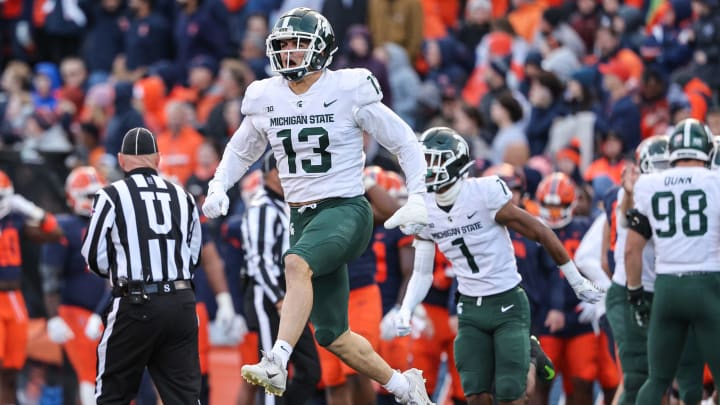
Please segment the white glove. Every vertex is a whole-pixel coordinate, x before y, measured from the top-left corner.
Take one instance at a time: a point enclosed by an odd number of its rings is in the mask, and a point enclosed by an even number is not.
[[[96,340],[102,335],[103,331],[103,325],[101,317],[97,314],[93,312],[88,319],[85,327],[84,334],[91,340]]]
[[[578,281],[570,284],[576,295],[579,299],[585,302],[592,303],[596,303],[602,299],[604,295],[605,291],[597,286],[593,283],[582,276]]]
[[[60,316],[56,316],[49,319],[47,323],[47,330],[48,336],[51,341],[55,343],[62,344],[74,338],[74,334],[70,328]]]
[[[412,315],[408,309],[401,307],[397,312],[394,318],[394,322],[395,332],[397,336],[406,336],[410,334],[412,329],[411,323]]]
[[[388,219],[384,223],[385,228],[391,229],[399,226],[402,232],[408,235],[419,233],[428,223],[428,215],[424,200],[423,195],[419,194],[411,194],[408,198],[407,203],[400,208]]]
[[[45,214],[44,210],[22,196],[18,194],[15,194],[10,197],[10,205],[13,212],[21,213],[23,215],[28,219],[39,223],[43,218]]]
[[[580,302],[577,308],[579,312],[578,319],[580,323],[585,324],[591,323],[595,318],[597,309],[596,304],[591,304],[587,302]]]
[[[381,339],[387,341],[391,340],[396,337],[395,324],[395,319],[399,311],[399,307],[395,306],[383,317],[380,326],[380,335]]]
[[[211,345],[216,346],[234,346],[243,341],[245,336],[248,332],[246,321],[241,315],[235,315],[232,325],[230,329],[226,329],[216,320],[210,323],[209,328],[209,337]]]
[[[215,320],[220,326],[224,330],[227,332],[232,329],[235,316],[235,311],[231,296],[228,292],[223,292],[216,295],[215,298],[217,305]]]
[[[214,180],[210,182],[208,194],[205,199],[202,210],[206,217],[211,218],[216,218],[227,214],[229,207],[229,198],[226,193],[223,186],[217,181]]]
[[[410,322],[411,326],[411,334],[413,338],[418,338],[423,335],[429,338],[434,334],[433,324],[431,320],[428,316],[426,311],[423,305],[417,305],[413,312],[412,317]]]

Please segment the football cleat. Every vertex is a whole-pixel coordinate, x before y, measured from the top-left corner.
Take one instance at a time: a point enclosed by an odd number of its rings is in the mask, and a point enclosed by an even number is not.
[[[242,377],[250,383],[264,388],[266,392],[276,396],[281,396],[285,393],[288,371],[283,367],[279,358],[271,352],[269,353],[262,352],[262,358],[260,362],[256,364],[243,366],[241,370]]]

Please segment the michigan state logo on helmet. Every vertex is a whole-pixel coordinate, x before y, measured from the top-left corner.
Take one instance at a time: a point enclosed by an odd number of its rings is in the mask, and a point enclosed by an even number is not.
[[[714,140],[711,132],[706,126],[696,119],[685,119],[676,125],[669,139],[669,159],[671,164],[683,159],[698,160],[710,163],[712,158],[714,147]]]
[[[426,184],[428,192],[435,192],[446,186],[453,184],[467,173],[473,162],[470,160],[468,144],[457,132],[450,128],[444,127],[437,127],[426,130],[420,137],[427,165]]]
[[[294,81],[303,78],[307,73],[320,70],[330,65],[333,55],[337,50],[337,46],[334,33],[330,24],[324,16],[313,10],[302,6],[289,11],[278,19],[266,41],[266,54],[270,61],[272,71],[279,73],[287,80]],[[284,62],[290,58],[291,53],[302,52],[304,56],[301,63],[295,64]],[[290,45],[283,49],[280,43],[285,40],[293,40]],[[307,43],[307,47],[303,46]]]
[[[668,137],[664,135],[654,135],[642,141],[636,149],[636,160],[638,163],[641,173],[646,174],[648,173],[659,172],[669,167],[669,160]]]

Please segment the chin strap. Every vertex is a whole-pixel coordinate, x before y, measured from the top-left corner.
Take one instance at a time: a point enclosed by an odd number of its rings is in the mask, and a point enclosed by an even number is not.
[[[463,179],[461,178],[454,183],[446,190],[441,193],[437,192],[435,194],[435,198],[437,203],[442,206],[449,206],[454,205],[455,201],[456,201],[462,187]]]

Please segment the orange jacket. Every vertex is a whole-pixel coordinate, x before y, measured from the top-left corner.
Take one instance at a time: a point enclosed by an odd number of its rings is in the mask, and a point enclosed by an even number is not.
[[[159,169],[163,174],[176,179],[179,184],[184,185],[187,180],[193,173],[197,164],[196,152],[204,140],[201,134],[190,126],[184,126],[178,134],[174,135],[168,130],[163,132],[158,136],[157,141],[161,157]]]

